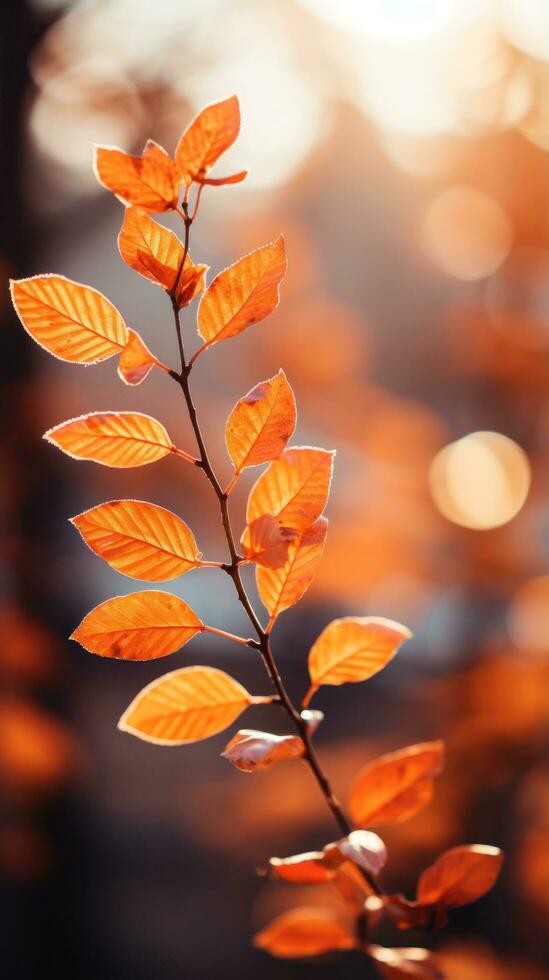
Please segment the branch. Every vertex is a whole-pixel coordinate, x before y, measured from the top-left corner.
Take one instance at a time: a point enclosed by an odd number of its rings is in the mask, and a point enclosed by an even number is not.
[[[309,766],[342,834],[348,835],[353,829],[332,789],[328,778],[324,772],[315,751],[307,724],[290,698],[279,671],[270,646],[270,632],[264,630],[244,587],[239,568],[241,557],[238,553],[231,524],[228,502],[228,492],[224,491],[213,469],[202,434],[189,384],[189,376],[194,358],[187,363],[185,357],[180,318],[180,311],[176,299],[177,285],[189,248],[190,228],[196,215],[197,207],[190,218],[188,214],[188,205],[183,201],[183,218],[185,225],[184,254],[176,283],[170,293],[181,362],[180,372],[171,372],[171,376],[180,386],[184,396],[200,455],[197,465],[202,468],[218,499],[222,522],[230,556],[230,563],[222,565],[223,570],[231,577],[239,599],[257,636],[253,646],[260,651],[264,663],[281,705],[297,730],[304,744],[304,758]],[[382,893],[373,875],[360,868],[366,881],[377,896]]]

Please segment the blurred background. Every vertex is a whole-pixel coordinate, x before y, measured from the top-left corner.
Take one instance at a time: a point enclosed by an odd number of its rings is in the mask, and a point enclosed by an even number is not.
[[[549,5],[543,0],[107,0],[68,2],[5,0],[2,12],[0,268],[3,278],[55,271],[103,290],[161,359],[176,364],[176,346],[166,297],[123,265],[115,246],[123,209],[93,178],[90,145],[99,141],[139,153],[149,135],[172,151],[181,131],[202,106],[237,92],[243,116],[242,135],[217,171],[251,167],[243,186],[205,191],[191,254],[217,271],[251,249],[285,233],[290,263],[280,308],[269,320],[199,360],[193,380],[206,435],[219,472],[229,477],[222,430],[230,408],[252,385],[285,367],[301,410],[295,442],[338,448],[325,561],[306,599],[278,620],[274,649],[295,698],[306,689],[306,651],[330,617],[344,613],[384,615],[406,623],[416,635],[390,667],[367,684],[322,690],[314,703],[328,715],[316,738],[323,762],[344,802],[354,774],[373,754],[443,736],[449,757],[433,803],[420,815],[383,835],[391,847],[386,886],[412,894],[418,872],[447,846],[475,841],[501,845],[508,855],[502,879],[492,894],[453,915],[449,928],[432,940],[451,980],[538,980],[545,976],[549,903],[549,774],[547,754],[547,685],[549,669],[549,442]],[[47,427],[94,409],[136,409],[158,416],[181,447],[195,452],[179,391],[158,371],[139,388],[124,388],[111,361],[86,369],[56,361],[39,351],[20,329],[3,288],[3,596],[0,612],[1,955],[9,976],[29,980],[209,980],[215,978],[369,977],[368,964],[353,954],[315,965],[272,960],[249,947],[249,935],[276,913],[297,904],[338,902],[330,892],[267,882],[254,873],[270,856],[317,848],[337,835],[310,775],[298,762],[249,777],[219,758],[229,733],[193,747],[162,750],[117,732],[116,721],[135,693],[165,669],[202,662],[228,669],[257,692],[269,691],[261,666],[245,652],[204,635],[162,665],[108,662],[87,654],[65,638],[94,603],[137,587],[90,553],[66,519],[103,500],[129,496],[161,503],[188,520],[207,559],[225,559],[214,499],[198,472],[175,459],[124,472],[71,461],[40,440]],[[225,575],[204,570],[169,585],[213,625],[248,633]],[[262,709],[243,724],[285,732],[283,716]],[[252,471],[235,491],[234,517],[241,520]],[[386,928],[378,938],[387,945],[422,941]],[[194,345],[194,311],[185,314],[188,346]]]

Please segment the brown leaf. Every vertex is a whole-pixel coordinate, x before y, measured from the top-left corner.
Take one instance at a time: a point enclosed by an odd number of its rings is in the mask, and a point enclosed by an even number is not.
[[[304,753],[304,746],[302,740],[297,736],[288,735],[280,736],[260,731],[244,729],[237,732],[226,746],[221,754],[237,768],[245,772],[252,772],[258,769],[266,769],[275,763],[286,759],[302,757]]]

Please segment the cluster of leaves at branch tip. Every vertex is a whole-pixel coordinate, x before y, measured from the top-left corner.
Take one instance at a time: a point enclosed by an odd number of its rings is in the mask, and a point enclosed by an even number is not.
[[[370,957],[384,978],[441,976],[431,953],[417,948],[385,948],[371,942],[371,932],[383,914],[400,929],[443,926],[450,909],[477,899],[494,884],[503,858],[498,848],[478,845],[451,848],[420,875],[415,900],[384,893],[378,878],[388,858],[385,842],[370,828],[410,819],[428,804],[443,763],[443,745],[437,741],[409,746],[368,762],[353,782],[348,803],[355,830],[319,772],[312,740],[323,713],[308,706],[321,687],[366,681],[384,668],[411,634],[405,626],[378,617],[344,617],[329,623],[312,646],[308,660],[310,686],[297,710],[276,678],[269,642],[277,617],[300,600],[311,585],[323,554],[328,525],[325,515],[335,454],[322,448],[289,445],[296,427],[296,401],[283,369],[257,384],[235,404],[226,421],[225,439],[233,472],[222,494],[195,428],[199,451],[175,446],[163,422],[137,411],[98,411],[54,425],[44,437],[71,457],[120,468],[148,465],[172,454],[191,464],[200,462],[224,507],[245,468],[266,466],[249,493],[239,555],[227,530],[231,560],[205,561],[190,528],[181,517],[152,502],[129,499],[104,502],[70,519],[92,552],[126,577],[152,583],[169,581],[196,569],[217,568],[232,575],[242,602],[241,564],[255,563],[259,596],[269,616],[263,627],[246,596],[247,612],[259,638],[255,642],[206,625],[184,600],[168,592],[150,588],[105,600],[85,616],[72,635],[86,650],[103,657],[147,661],[170,655],[201,633],[211,632],[259,651],[280,694],[251,694],[229,674],[210,666],[187,665],[160,676],[138,692],[120,719],[119,728],[147,741],[171,747],[207,738],[229,727],[250,705],[281,703],[297,731],[282,735],[245,728],[235,733],[222,755],[240,770],[251,773],[293,758],[310,764],[341,827],[348,824],[348,834],[316,851],[269,860],[270,875],[302,885],[331,884],[342,898],[346,912],[337,917],[331,909],[297,908],[278,917],[255,936],[255,945],[277,957],[312,957],[336,950],[359,949]],[[117,356],[119,377],[128,385],[140,384],[155,367],[185,386],[193,364],[204,352],[265,319],[276,309],[287,264],[283,237],[255,249],[206,283],[207,265],[194,263],[189,251],[190,232],[204,188],[240,183],[246,170],[224,177],[210,176],[210,169],[237,138],[241,122],[237,97],[206,107],[182,134],[173,156],[150,140],[139,157],[105,145],[95,148],[96,177],[126,206],[117,248],[126,264],[166,293],[175,312],[182,364],[179,370],[163,364],[107,298],[94,288],[51,273],[13,281],[10,294],[23,327],[38,344],[62,361],[89,365]],[[180,330],[179,312],[197,299],[198,348],[186,362]],[[172,211],[184,219],[184,242],[149,215]]]

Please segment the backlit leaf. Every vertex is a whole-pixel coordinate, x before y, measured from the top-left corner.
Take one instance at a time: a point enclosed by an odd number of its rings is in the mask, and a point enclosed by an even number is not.
[[[147,741],[167,745],[175,745],[198,741],[213,735],[229,726],[247,706],[263,699],[255,699],[234,679],[222,671],[212,667],[194,666],[173,671],[154,681],[143,689],[132,702],[120,720],[119,728]]]
[[[155,213],[173,210],[177,205],[180,181],[175,163],[164,149],[153,141],[149,139],[141,156],[133,156],[115,147],[99,146],[95,148],[94,170],[100,183],[115,194],[123,203],[136,206]]]
[[[415,980],[444,980],[444,975],[440,970],[431,954],[428,950],[413,947],[387,948],[376,945],[369,945],[368,952],[373,959],[380,974],[386,980],[406,980],[406,978],[415,978]]]
[[[293,447],[283,451],[280,457],[273,462],[259,478],[250,492],[247,507],[247,523],[249,524],[264,514],[270,514],[276,517],[280,526],[289,527],[299,531],[304,531],[319,517],[326,505],[331,481],[334,453],[326,450],[308,447]]]
[[[442,770],[444,755],[443,742],[435,741],[414,745],[382,756],[367,764],[359,773],[352,787],[349,806],[354,822],[362,826],[401,822],[416,814],[425,807],[432,797],[434,779]]]
[[[90,460],[113,467],[128,467],[144,465],[155,461],[174,451],[174,447],[163,425],[148,415],[134,412],[95,412],[62,423],[44,433],[44,438],[74,458]]]
[[[287,561],[278,569],[258,567],[256,574],[257,586],[261,600],[269,612],[272,619],[299,601],[310,586],[322,557],[329,522],[324,517],[320,517],[301,534],[299,538],[289,545]]]
[[[97,290],[73,281],[63,276],[46,274],[19,280],[12,280],[10,285],[13,303],[20,320],[25,329],[38,344],[60,359],[71,362],[89,364],[104,360],[121,351],[127,342],[128,332],[123,319],[112,303]]]
[[[191,301],[202,293],[205,287],[205,279],[209,266],[202,264],[195,264],[191,259],[188,253],[177,285],[176,296],[177,303],[179,308],[183,308],[189,305]]]
[[[320,884],[332,881],[336,871],[325,864],[325,856],[323,852],[306,852],[285,858],[274,857],[270,859],[269,866],[276,877],[289,882],[299,884]]]
[[[197,177],[204,177],[209,169],[234,142],[239,134],[240,126],[240,112],[238,98],[234,95],[228,99],[208,106],[200,112],[180,138],[176,150],[175,157],[180,176],[189,184]]]
[[[289,545],[297,536],[297,532],[290,528],[284,528],[280,527],[275,517],[265,514],[253,521],[251,525],[246,528],[241,538],[242,552],[246,559],[267,568],[278,569],[287,562]]]
[[[115,500],[94,507],[71,519],[91,550],[118,571],[130,577],[152,582],[169,581],[200,565],[200,555],[192,532],[184,522],[169,510],[148,502],[132,500]]]
[[[139,334],[132,329],[128,327],[128,341],[120,355],[117,372],[120,378],[128,385],[138,385],[144,380],[157,362],[154,356],[147,347]]]
[[[313,686],[317,687],[324,684],[335,685],[366,680],[381,670],[396,653],[402,642],[412,635],[406,627],[392,621],[375,617],[346,617],[333,621],[326,627],[312,647],[309,656],[309,672]]]
[[[146,590],[109,599],[97,606],[85,616],[70,638],[76,640],[88,651],[102,656],[128,660],[150,660],[165,656],[177,650],[205,627],[195,612],[182,600],[173,594],[160,591]]]
[[[235,336],[253,323],[260,321],[274,311],[279,301],[279,285],[286,272],[286,259],[284,241],[282,237],[248,254],[216,276],[202,297],[198,311],[198,331],[207,346],[215,342]]]
[[[417,901],[423,904],[441,904],[448,908],[457,907],[473,902],[492,888],[498,876],[503,860],[502,852],[499,848],[486,845],[466,845],[448,849],[429,867],[420,876],[417,891]]]
[[[174,233],[152,219],[146,211],[130,206],[125,212],[123,224],[118,237],[118,247],[123,260],[133,269],[152,282],[168,290],[173,288],[184,252],[183,245]]]
[[[242,398],[238,402],[228,418],[225,433],[226,444],[237,473],[246,467],[253,466],[274,460],[280,455],[293,433],[296,425],[296,409],[294,395],[283,371],[280,370],[277,375],[257,385]]]
[[[222,756],[242,771],[252,772],[258,769],[265,769],[277,762],[290,758],[297,758],[302,756],[304,752],[304,746],[302,740],[297,736],[288,735],[280,736],[260,731],[244,729],[236,733],[222,752]]]
[[[326,909],[314,907],[305,907],[294,909],[279,916],[254,936],[254,945],[274,956],[285,958],[292,958],[318,956],[333,950],[349,950],[355,947],[355,940],[350,925],[334,913]]]
[[[196,183],[209,186],[221,186],[237,184],[245,180],[248,175],[248,170],[243,170],[228,176],[216,178],[200,177],[195,178]]]

